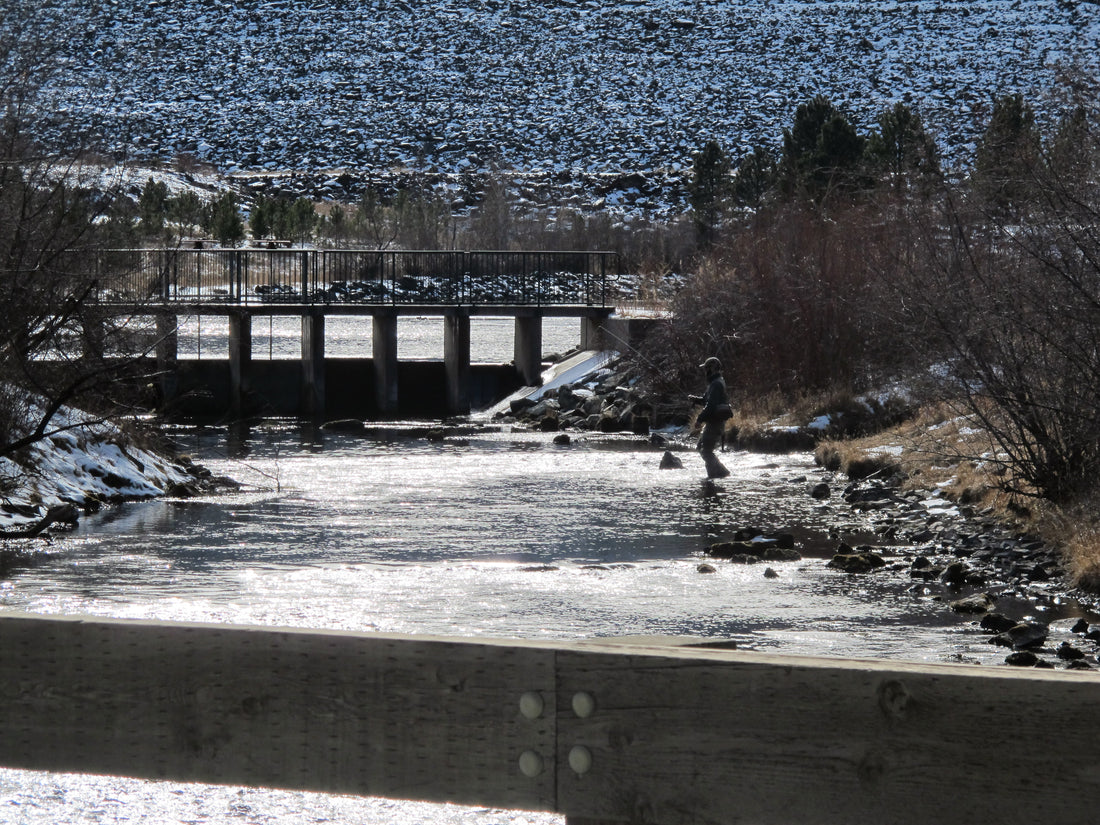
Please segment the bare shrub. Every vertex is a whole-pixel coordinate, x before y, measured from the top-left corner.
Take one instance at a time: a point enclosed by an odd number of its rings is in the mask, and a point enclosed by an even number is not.
[[[661,328],[646,351],[654,384],[683,384],[704,355],[718,355],[726,366],[726,378],[735,392],[754,395],[777,391],[788,398],[832,388],[859,389],[885,370],[893,370],[912,350],[899,336],[885,297],[884,283],[891,278],[898,259],[880,249],[894,243],[895,223],[878,209],[860,205],[826,216],[797,204],[758,214],[699,264],[696,275],[671,304],[677,322]]]

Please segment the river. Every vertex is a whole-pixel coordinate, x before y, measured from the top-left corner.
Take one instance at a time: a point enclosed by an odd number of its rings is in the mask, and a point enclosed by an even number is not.
[[[215,472],[236,477],[247,485],[236,495],[173,501],[159,500],[110,508],[85,519],[77,531],[55,542],[38,562],[0,583],[0,610],[420,634],[553,639],[656,633],[733,640],[743,649],[795,654],[996,663],[1005,653],[987,644],[988,637],[929,598],[909,593],[898,576],[850,577],[825,568],[838,524],[858,533],[861,525],[841,501],[816,502],[806,491],[821,474],[809,457],[727,453],[732,474],[713,496],[704,493],[702,461],[681,443],[685,470],[659,470],[661,451],[639,437],[578,435],[570,446],[553,445],[551,434],[472,428],[437,442],[400,427],[373,427],[364,435],[304,432],[291,425],[256,426],[243,444],[217,428],[181,429],[174,434],[184,449]],[[557,816],[300,793],[0,770],[0,822],[33,825],[146,821],[190,823],[398,823],[468,823],[472,825],[559,823]],[[770,565],[778,576],[766,579],[763,567],[714,562],[716,573],[699,573],[702,548],[744,526],[796,532],[804,560]]]

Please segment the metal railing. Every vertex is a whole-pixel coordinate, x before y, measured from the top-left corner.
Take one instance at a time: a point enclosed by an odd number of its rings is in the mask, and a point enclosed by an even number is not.
[[[110,304],[234,304],[245,305],[282,303],[316,305],[341,304],[391,305],[577,305],[605,307],[612,298],[608,284],[618,262],[616,253],[579,251],[432,251],[241,249],[136,249],[105,251],[98,260],[98,301]]]

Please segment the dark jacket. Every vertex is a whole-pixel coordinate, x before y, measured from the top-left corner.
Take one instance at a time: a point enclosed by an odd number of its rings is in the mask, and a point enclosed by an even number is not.
[[[716,374],[711,377],[710,382],[702,398],[703,408],[698,417],[699,422],[718,422],[727,420],[733,415],[729,404],[726,385],[724,379],[721,374]]]

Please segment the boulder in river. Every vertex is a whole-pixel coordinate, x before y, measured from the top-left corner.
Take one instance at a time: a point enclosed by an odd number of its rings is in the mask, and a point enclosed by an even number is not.
[[[829,563],[827,567],[851,574],[865,574],[886,566],[886,561],[880,555],[867,551],[853,551],[849,552],[837,552]]]
[[[662,456],[659,469],[682,469],[683,465],[682,460],[670,451],[666,450]]]
[[[986,613],[994,607],[995,599],[990,593],[980,593],[950,602],[949,606],[952,611],[962,614],[979,614]]]

